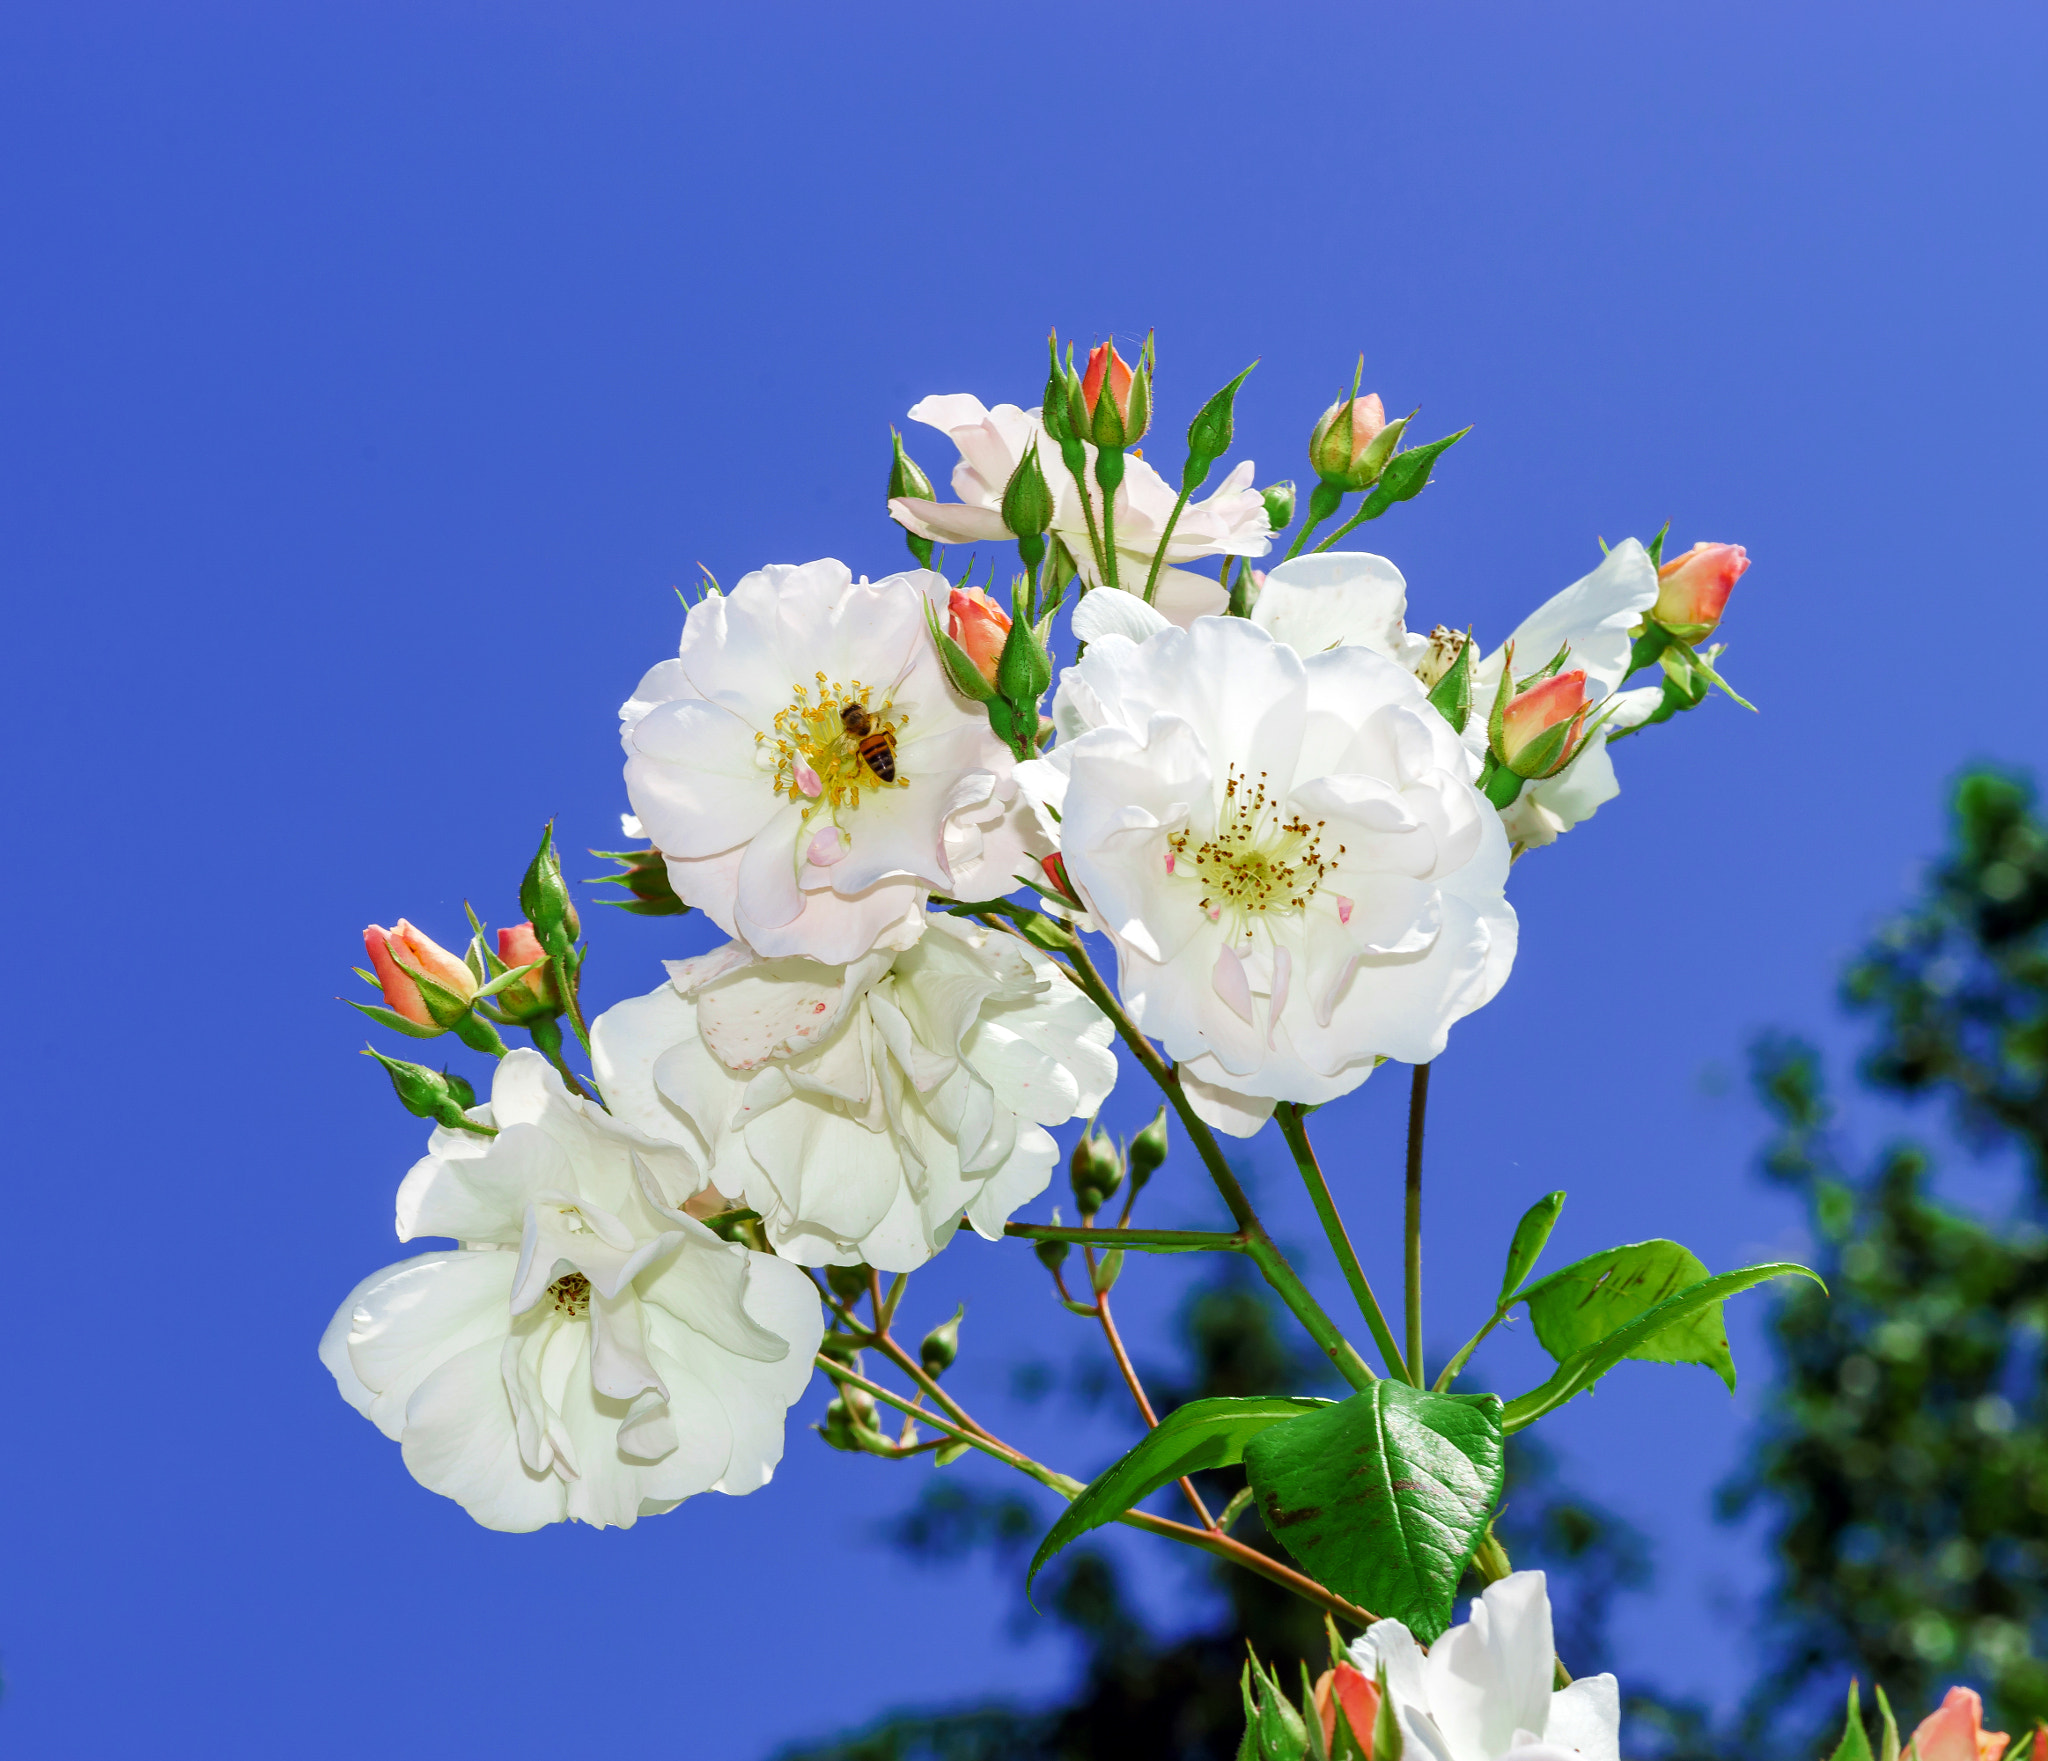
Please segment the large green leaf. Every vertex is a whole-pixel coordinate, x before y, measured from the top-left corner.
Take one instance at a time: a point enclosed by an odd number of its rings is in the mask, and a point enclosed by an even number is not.
[[[1605,1338],[1567,1357],[1547,1382],[1507,1403],[1503,1419],[1509,1434],[1528,1426],[1594,1383],[1611,1368],[1665,1328],[1683,1323],[1701,1310],[1764,1281],[1785,1275],[1800,1275],[1822,1282],[1810,1269],[1792,1262],[1776,1262],[1740,1269],[1708,1278],[1674,1294]]]
[[[1427,1644],[1448,1628],[1459,1578],[1493,1511],[1502,1485],[1504,1440],[1501,1403],[1495,1394],[1450,1396],[1383,1379],[1353,1398],[1252,1438],[1243,1457],[1266,1527],[1309,1572],[1329,1589],[1376,1614],[1399,1618]]]
[[[1122,1515],[1164,1485],[1191,1473],[1239,1463],[1247,1442],[1274,1425],[1324,1411],[1332,1404],[1323,1399],[1277,1397],[1215,1398],[1192,1401],[1172,1411],[1130,1451],[1083,1490],[1065,1510],[1039,1546],[1027,1572],[1026,1591],[1038,1571],[1065,1546],[1083,1534]]]
[[[1706,1266],[1679,1243],[1661,1239],[1614,1247],[1581,1260],[1541,1280],[1524,1294],[1537,1338],[1558,1362],[1604,1339],[1676,1293],[1709,1277]],[[1680,1323],[1665,1326],[1626,1354],[1637,1359],[1667,1363],[1697,1363],[1714,1370],[1733,1392],[1736,1374],[1719,1302],[1695,1310]]]

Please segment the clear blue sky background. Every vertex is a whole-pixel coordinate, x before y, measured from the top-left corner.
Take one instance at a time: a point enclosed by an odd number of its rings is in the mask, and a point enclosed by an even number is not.
[[[352,1281],[395,1256],[389,1204],[422,1136],[358,1056],[362,1024],[337,1003],[365,921],[406,915],[453,942],[465,895],[500,922],[543,818],[574,848],[614,841],[617,701],[677,636],[674,582],[831,553],[877,573],[904,561],[881,507],[889,425],[925,392],[1032,400],[1046,332],[1160,336],[1161,454],[1202,397],[1256,353],[1238,432],[1262,479],[1303,475],[1306,429],[1365,351],[1368,381],[1430,433],[1476,424],[1426,495],[1373,530],[1410,579],[1414,611],[1499,634],[1625,532],[1743,541],[1755,559],[1730,623],[1733,671],[1764,713],[1719,705],[1622,748],[1623,798],[1514,876],[1525,940],[1514,982],[1440,1066],[1432,1174],[1434,1335],[1450,1341],[1490,1289],[1512,1215],[1548,1187],[1571,1189],[1559,1250],[1671,1233],[1718,1266],[1797,1244],[1796,1217],[1749,1172],[1760,1123],[1729,1078],[1756,1027],[1831,1025],[1831,973],[1939,839],[1939,784],[1965,756],[2041,757],[2044,17],[2026,6],[903,7],[361,4],[124,6],[69,0],[0,15],[0,575],[8,602],[10,1430],[0,1457],[0,1742],[20,1756],[557,1754],[592,1743],[735,1761],[908,1699],[1055,1691],[1072,1661],[1058,1641],[1016,1642],[1014,1582],[919,1573],[873,1539],[927,1470],[831,1456],[800,1425],[777,1483],[745,1501],[708,1497],[632,1532],[494,1536],[405,1477],[396,1450],[338,1400],[312,1345]],[[1733,1404],[1703,1371],[1632,1366],[1548,1428],[1580,1481],[1662,1535],[1660,1588],[1621,1635],[1631,1676],[1726,1698],[1749,1667],[1738,1602],[1763,1567],[1707,1519],[1760,1382],[1755,1301],[1735,1321],[1750,1379]],[[932,1316],[972,1289],[961,1387],[998,1410],[1015,1353],[1078,1349],[1024,1254],[963,1243],[923,1281]],[[1391,1283],[1400,1085],[1375,1081],[1324,1126],[1375,1271]],[[589,977],[601,1001],[649,989],[698,925],[596,920]],[[1015,1422],[1065,1466],[1092,1472],[1130,1433],[1112,1407],[1078,1431],[1044,1408]],[[1158,1339],[1180,1272],[1127,1279],[1140,1339]],[[1212,1214],[1185,1170],[1160,1185],[1160,1223]],[[1510,1392],[1540,1372],[1524,1340],[1485,1361]],[[1305,1227],[1265,1149],[1255,1166],[1296,1238]]]

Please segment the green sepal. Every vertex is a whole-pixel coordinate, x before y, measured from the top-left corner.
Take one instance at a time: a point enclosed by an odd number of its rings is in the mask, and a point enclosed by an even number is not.
[[[531,973],[539,970],[548,964],[545,958],[514,968],[506,968],[497,975],[481,985],[476,994],[478,999],[496,996]],[[493,956],[492,964],[499,964]]]
[[[591,850],[589,854],[617,864],[622,872],[615,876],[593,877],[584,884],[619,886],[632,896],[621,900],[603,900],[599,902],[634,914],[654,916],[683,915],[691,909],[675,892],[661,851],[651,846],[646,849],[628,852]]]
[[[1853,1676],[1848,1689],[1845,1723],[1843,1734],[1830,1761],[1873,1761],[1868,1735],[1862,1722],[1857,1681]]]
[[[1121,1271],[1124,1261],[1124,1249],[1115,1249],[1106,1253],[1097,1261],[1091,1276],[1091,1283],[1098,1296],[1106,1294],[1112,1289]]]
[[[344,998],[340,999],[382,1026],[412,1038],[429,1039],[438,1037],[449,1029],[438,1026],[417,1024],[383,1005],[371,1005]]]
[[[502,1058],[508,1054],[509,1048],[488,1021],[473,1013],[454,1025],[452,1030],[461,1041],[473,1049],[496,1058]]]
[[[1611,1368],[1665,1328],[1682,1322],[1700,1309],[1773,1278],[1791,1275],[1807,1276],[1825,1289],[1824,1282],[1811,1269],[1793,1262],[1772,1262],[1720,1274],[1673,1294],[1613,1334],[1566,1359],[1547,1382],[1506,1403],[1503,1425],[1510,1434],[1527,1427],[1592,1385]]]
[[[1503,811],[1517,799],[1524,785],[1524,779],[1498,759],[1490,750],[1486,755],[1476,786],[1497,810]]]
[[[1896,1720],[1887,1697],[1881,1685],[1873,1682],[1873,1692],[1879,1708],[1881,1723],[1880,1741],[1878,1761],[1899,1761],[1900,1741]]]
[[[1267,1529],[1317,1581],[1354,1603],[1400,1620],[1427,1645],[1449,1628],[1458,1582],[1496,1509],[1505,1473],[1503,1410],[1498,1396],[1437,1393],[1385,1378],[1336,1406],[1254,1436],[1245,1447],[1244,1464]]]
[[[1669,646],[1670,637],[1663,627],[1647,619],[1640,632],[1633,638],[1630,656],[1624,679],[1658,662]]]
[[[1455,661],[1428,694],[1428,700],[1445,718],[1456,732],[1462,735],[1469,721],[1472,705],[1472,669],[1471,656],[1475,645],[1468,631]]]
[[[1566,1199],[1566,1192],[1559,1190],[1546,1195],[1528,1209],[1518,1223],[1512,1237],[1500,1290],[1499,1302],[1504,1305],[1527,1277],[1540,1256],[1554,1228]]]
[[[1653,567],[1661,568],[1663,547],[1672,523],[1668,519],[1649,543],[1644,547]],[[1850,1691],[1854,1694],[1854,1682]]]
[[[1258,364],[1256,360],[1200,407],[1188,430],[1188,457],[1182,471],[1183,493],[1191,494],[1205,482],[1214,465],[1229,449],[1234,436],[1234,398],[1244,381]]]
[[[973,1445],[963,1440],[955,1440],[942,1445],[934,1454],[934,1465],[938,1467],[949,1466],[971,1450]]]
[[[990,684],[957,641],[947,634],[939,623],[936,610],[930,599],[926,598],[923,602],[928,631],[950,683],[964,696],[975,702],[986,703],[996,696],[996,687]]]
[[[1262,1396],[1247,1398],[1218,1397],[1188,1402],[1165,1415],[1135,1446],[1079,1493],[1043,1539],[1027,1571],[1026,1591],[1037,1574],[1062,1549],[1087,1532],[1122,1515],[1158,1489],[1185,1475],[1240,1463],[1247,1443],[1271,1426],[1327,1410],[1330,1402],[1311,1398]]]
[[[1530,781],[1545,780],[1561,771],[1579,749],[1577,737],[1584,716],[1576,714],[1545,730],[1510,758],[1502,754],[1502,762],[1519,776]]]

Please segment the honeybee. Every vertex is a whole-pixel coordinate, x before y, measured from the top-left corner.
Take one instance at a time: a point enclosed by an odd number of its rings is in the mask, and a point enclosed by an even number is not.
[[[856,740],[858,756],[882,783],[888,784],[896,781],[895,734],[885,727],[877,729],[867,709],[859,702],[848,702],[841,710],[842,725],[849,736]]]

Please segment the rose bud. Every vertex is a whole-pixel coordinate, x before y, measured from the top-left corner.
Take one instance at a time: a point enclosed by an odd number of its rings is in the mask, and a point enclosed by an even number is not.
[[[1974,1690],[1956,1685],[1949,1690],[1939,1708],[1916,1727],[1910,1746],[1919,1761],[1999,1761],[2010,1741],[2008,1734],[1982,1729],[1982,1700]]]
[[[373,924],[364,931],[365,947],[389,1009],[418,1026],[445,1030],[466,1016],[480,986],[464,962],[401,918],[391,930]]]
[[[1408,419],[1388,423],[1381,399],[1376,393],[1359,398],[1354,390],[1352,397],[1333,403],[1316,423],[1309,446],[1310,461],[1323,482],[1346,492],[1369,488],[1380,476]]]
[[[1092,348],[1079,390],[1086,421],[1077,425],[1099,447],[1125,447],[1140,440],[1149,427],[1151,395],[1149,366],[1143,353],[1135,369],[1121,359],[1112,342]]]
[[[1687,552],[1659,567],[1659,595],[1649,616],[1657,623],[1687,643],[1697,643],[1713,632],[1720,621],[1733,586],[1750,565],[1743,546],[1700,541]]]
[[[1370,1761],[1373,1751],[1373,1733],[1381,1696],[1374,1682],[1348,1663],[1339,1663],[1316,1682],[1312,1697],[1321,1721],[1325,1753],[1336,1754],[1335,1735],[1340,1707],[1360,1752]]]
[[[505,1014],[522,1023],[536,1019],[551,1019],[563,1011],[550,967],[543,964],[497,994],[496,1003]],[[498,930],[498,957],[506,969],[511,969],[547,960],[530,921]]]
[[[1585,697],[1586,672],[1576,668],[1538,681],[1509,700],[1502,714],[1496,750],[1504,766],[1529,780],[1554,775],[1576,756],[1589,707]]]
[[[995,686],[998,663],[1012,623],[1012,618],[980,588],[955,588],[949,594],[947,633],[969,657],[983,678],[991,687]]]

